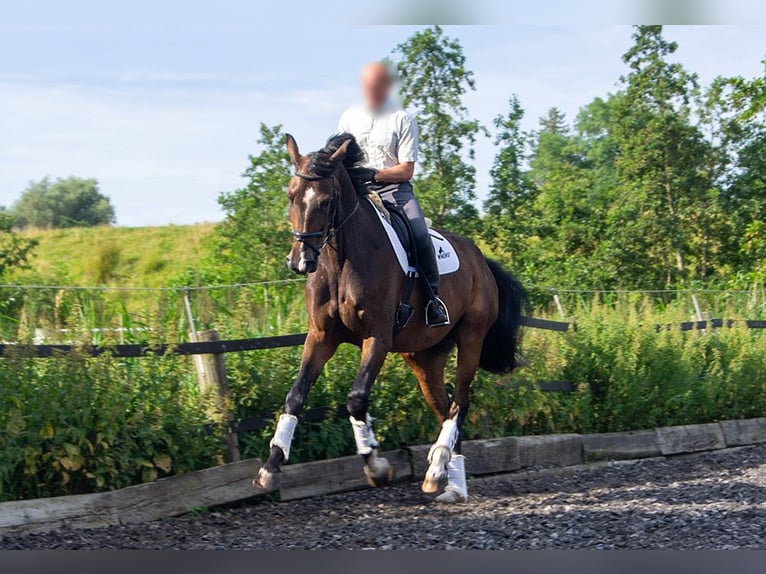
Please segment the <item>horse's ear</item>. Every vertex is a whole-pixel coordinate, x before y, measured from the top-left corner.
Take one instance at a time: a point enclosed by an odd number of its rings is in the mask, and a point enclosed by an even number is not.
[[[291,162],[297,168],[300,162],[301,156],[299,152],[298,146],[294,138],[291,134],[286,134],[286,145],[288,154]]]
[[[338,161],[342,161],[346,154],[351,140],[346,140],[330,157],[330,161],[334,163]]]

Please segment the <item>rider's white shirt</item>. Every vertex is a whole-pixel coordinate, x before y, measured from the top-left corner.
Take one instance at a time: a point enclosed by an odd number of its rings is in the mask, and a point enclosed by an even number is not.
[[[353,107],[343,112],[338,125],[338,131],[352,133],[368,158],[365,166],[377,169],[391,167],[401,163],[417,161],[418,129],[416,121],[405,111],[391,104],[387,104],[382,109],[373,111],[364,106]]]

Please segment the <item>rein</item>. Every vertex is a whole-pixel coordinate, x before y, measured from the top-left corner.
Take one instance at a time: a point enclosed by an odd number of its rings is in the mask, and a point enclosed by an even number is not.
[[[340,199],[337,182],[333,176],[327,177],[323,177],[311,174],[306,174],[295,171],[294,175],[307,181],[318,181],[328,179],[334,179],[333,190],[333,194],[328,214],[328,224],[325,230],[313,232],[301,232],[293,229],[291,232],[295,241],[302,243],[308,247],[318,256],[323,248],[333,239],[337,236],[340,230],[351,218],[357,211],[360,205],[359,195],[356,193],[356,202],[353,209],[335,226],[334,222],[339,213]],[[306,240],[317,239],[322,238],[319,248]]]

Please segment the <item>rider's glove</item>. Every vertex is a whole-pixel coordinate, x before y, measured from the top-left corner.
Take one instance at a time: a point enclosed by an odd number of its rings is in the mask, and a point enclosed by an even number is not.
[[[375,177],[377,173],[377,169],[362,167],[354,167],[349,170],[349,174],[353,177],[357,179],[367,185],[372,184],[376,182]]]

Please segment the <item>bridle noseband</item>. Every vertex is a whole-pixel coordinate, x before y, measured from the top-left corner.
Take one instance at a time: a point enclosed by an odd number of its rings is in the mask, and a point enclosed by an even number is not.
[[[343,225],[355,214],[359,207],[360,203],[359,197],[357,193],[355,207],[336,225],[334,223],[340,212],[340,196],[337,183],[333,175],[324,177],[312,174],[307,174],[295,171],[294,175],[306,181],[317,181],[333,179],[333,192],[328,212],[328,224],[324,231],[306,232],[296,231],[294,228],[291,232],[295,242],[299,242],[310,248],[318,258],[321,251],[331,240],[335,238]],[[322,238],[319,248],[306,240],[317,239]]]

